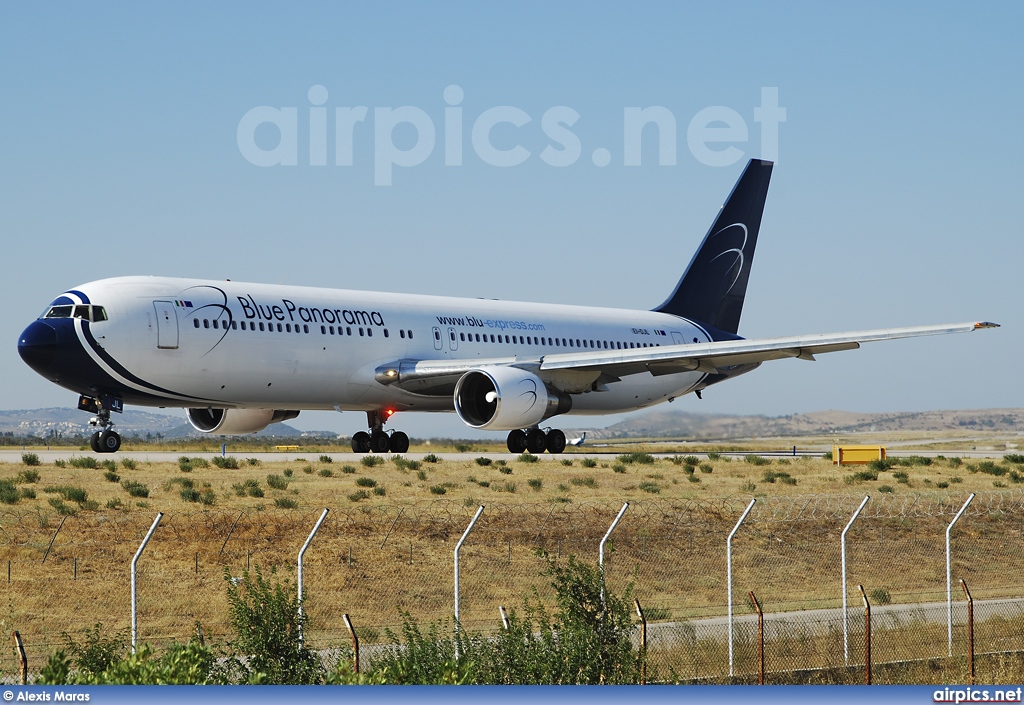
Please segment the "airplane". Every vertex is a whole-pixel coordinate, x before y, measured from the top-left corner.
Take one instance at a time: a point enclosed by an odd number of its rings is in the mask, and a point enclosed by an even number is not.
[[[110,416],[129,405],[184,408],[190,425],[204,434],[251,434],[310,409],[366,412],[368,429],[352,434],[353,452],[406,453],[408,434],[383,428],[396,412],[455,412],[470,428],[508,431],[507,446],[511,453],[561,453],[568,443],[562,430],[540,425],[559,415],[622,413],[673,400],[745,374],[767,361],[788,358],[814,360],[818,354],[855,349],[868,342],[999,327],[987,322],[924,326],[747,340],[737,333],[773,165],[770,161],[750,160],[672,293],[650,311],[146,276],[129,276],[92,281],[61,293],[22,333],[17,346],[22,359],[41,376],[80,395],[78,408],[94,414],[91,447],[98,453],[116,452],[122,444]]]
[[[574,447],[579,447],[583,445],[587,436],[585,430],[580,437],[571,439],[567,441],[567,445]]]

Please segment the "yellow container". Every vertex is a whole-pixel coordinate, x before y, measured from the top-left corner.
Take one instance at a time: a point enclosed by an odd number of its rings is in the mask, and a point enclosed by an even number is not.
[[[832,455],[834,465],[865,464],[872,462],[870,461],[886,458],[886,451],[884,446],[846,446],[834,445]]]

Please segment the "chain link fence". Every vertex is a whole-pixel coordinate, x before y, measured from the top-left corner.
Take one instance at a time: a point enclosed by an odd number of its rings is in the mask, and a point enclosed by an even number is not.
[[[863,498],[855,495],[760,498],[733,539],[733,660],[730,664],[727,614],[726,540],[751,498],[742,496],[720,501],[646,501],[632,503],[611,537],[604,562],[607,589],[621,594],[630,585],[648,620],[648,663],[662,678],[713,679],[758,673],[758,620],[747,595],[753,590],[764,609],[765,670],[775,672],[855,666],[864,664],[864,611],[856,586],[862,584],[872,604],[872,660],[879,663],[948,657],[945,532],[967,494],[874,495],[847,534],[848,606],[844,631],[839,535]],[[365,646],[386,642],[386,630],[400,631],[403,611],[422,623],[451,620],[453,611],[453,549],[478,507],[438,501],[404,506],[334,506],[304,557],[306,644],[319,649],[345,647],[350,640],[341,615],[349,614]],[[32,668],[98,621],[109,631],[130,627],[129,563],[156,514],[139,511],[83,512],[64,521],[43,511],[0,511],[0,585],[6,596],[0,627],[21,632]],[[201,623],[208,641],[229,637],[225,579],[253,566],[295,583],[297,554],[322,510],[252,510],[240,512],[212,511],[166,515],[139,562],[139,641],[156,645],[189,639]],[[520,609],[527,594],[553,609],[554,597],[544,572],[547,562],[575,556],[597,564],[598,545],[622,505],[610,503],[488,504],[461,551],[461,615],[464,628],[487,633],[501,628],[499,606]],[[966,579],[975,600],[976,648],[979,653],[1024,650],[1024,596],[1019,577],[1024,571],[1024,492],[980,493],[952,531],[953,655],[965,654],[966,604],[958,582]],[[0,668],[5,676],[17,672],[11,650],[0,648]]]

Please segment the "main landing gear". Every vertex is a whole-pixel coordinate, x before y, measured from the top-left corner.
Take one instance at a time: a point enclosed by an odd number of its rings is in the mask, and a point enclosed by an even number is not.
[[[377,412],[367,412],[369,432],[360,431],[353,435],[351,444],[353,452],[360,453],[367,453],[371,452],[380,453],[406,453],[409,448],[409,437],[404,432],[396,431],[389,433],[383,429],[383,425],[392,413],[375,411]]]
[[[514,430],[509,433],[507,439],[507,446],[510,452],[520,454],[527,451],[534,454],[542,453],[546,451],[552,454],[559,454],[563,452],[566,446],[566,438],[563,432],[557,429],[549,429],[546,433],[537,427],[525,430]]]
[[[88,421],[91,426],[99,426],[102,430],[95,431],[90,438],[90,445],[93,451],[99,453],[110,453],[117,452],[121,445],[121,436],[113,430],[113,423],[110,419],[111,409],[106,408],[95,400],[85,397],[81,397],[78,409],[94,412],[96,415]]]

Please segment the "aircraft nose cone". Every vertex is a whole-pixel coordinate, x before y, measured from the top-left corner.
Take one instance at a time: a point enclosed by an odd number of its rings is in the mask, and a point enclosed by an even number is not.
[[[26,364],[41,375],[49,377],[56,359],[58,350],[58,339],[56,331],[44,322],[37,320],[30,324],[19,337],[18,350],[20,355]]]

